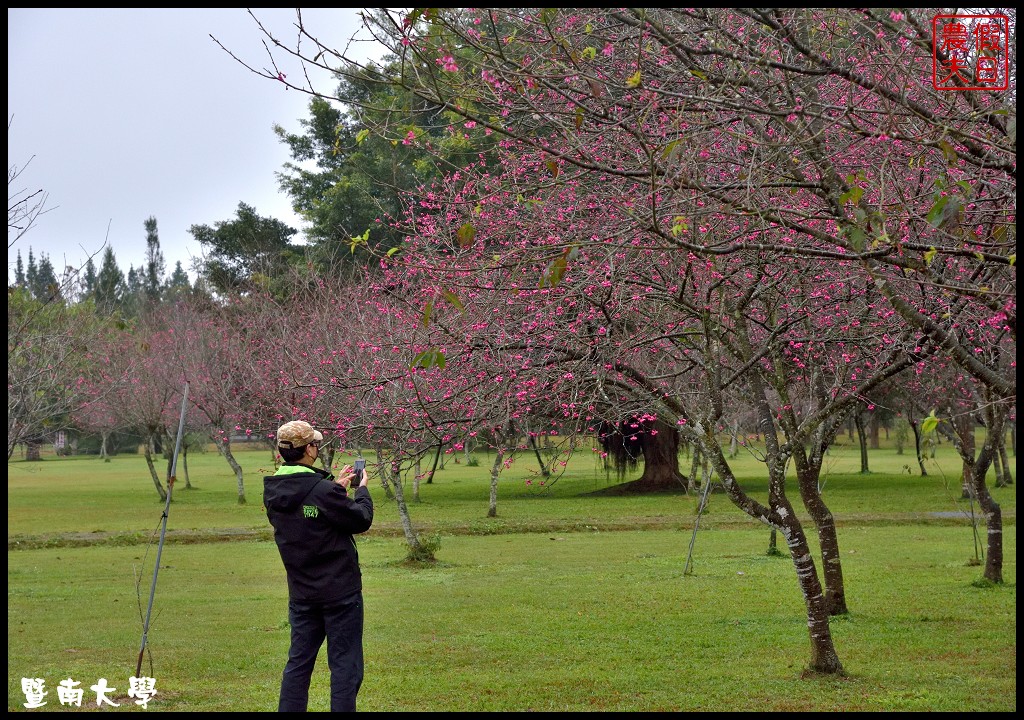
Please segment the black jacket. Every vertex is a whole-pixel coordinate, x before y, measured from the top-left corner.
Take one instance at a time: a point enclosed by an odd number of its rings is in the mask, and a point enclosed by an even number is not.
[[[349,497],[344,488],[334,482],[326,471],[306,465],[284,464],[274,476],[264,476],[264,504],[287,575],[290,600],[309,602],[331,602],[361,591],[361,573],[353,534],[363,533],[372,526],[373,504],[367,487],[356,487],[354,497]]]

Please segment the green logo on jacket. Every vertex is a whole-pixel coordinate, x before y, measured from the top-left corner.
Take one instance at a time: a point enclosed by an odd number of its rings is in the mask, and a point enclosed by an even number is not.
[[[319,510],[317,506],[307,505],[303,505],[303,514],[305,518],[317,518],[319,514]]]

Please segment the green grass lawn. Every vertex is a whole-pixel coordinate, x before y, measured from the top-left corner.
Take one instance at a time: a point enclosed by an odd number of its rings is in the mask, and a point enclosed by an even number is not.
[[[833,451],[824,494],[837,518],[850,615],[831,622],[845,678],[802,677],[809,653],[805,611],[790,559],[766,556],[768,530],[739,513],[724,495],[715,494],[694,538],[696,498],[682,493],[650,497],[601,495],[614,482],[590,455],[579,454],[553,486],[526,485],[537,464],[524,454],[501,476],[497,518],[486,519],[489,459],[479,452],[480,466],[448,463],[409,505],[415,526],[442,538],[435,566],[408,568],[394,505],[375,484],[376,524],[359,542],[365,584],[367,674],[358,704],[362,711],[660,711],[1015,710],[1016,577],[1015,485],[992,490],[1005,515],[1004,585],[987,588],[980,580],[969,502],[960,499],[957,459],[943,446],[924,479],[902,469],[909,459],[886,449],[871,452],[871,474],[861,475],[856,447]],[[107,464],[95,458],[50,458],[38,463],[8,462],[8,711],[24,711],[21,677],[45,678],[49,710],[59,710],[55,684],[69,676],[87,688],[82,709],[97,710],[89,686],[105,676],[123,710],[139,710],[125,693],[136,666],[163,504],[158,500],[142,456],[120,455]],[[268,451],[240,452],[249,503],[237,505],[234,476],[215,452],[189,457],[192,490],[185,490],[180,466],[158,581],[144,673],[156,677],[158,693],[148,711],[273,711],[288,642],[285,577],[261,507],[261,475],[272,470]],[[327,710],[329,676],[323,654],[311,690],[311,710]],[[756,462],[743,460],[743,485],[757,497],[766,492]],[[692,540],[691,574],[683,574]],[[185,545],[184,533],[202,530]]]
[[[542,486],[533,454],[520,454],[499,480],[498,518],[486,518],[491,456],[478,452],[479,466],[469,467],[450,458],[431,483],[420,482],[418,502],[410,481],[405,492],[412,518],[419,528],[482,534],[522,530],[692,526],[699,498],[682,493],[652,496],[614,496],[600,493],[618,483],[614,472],[606,472],[589,449],[576,453],[563,474]],[[121,454],[106,463],[94,457],[49,458],[41,462],[9,461],[8,502],[8,538],[33,537],[64,533],[150,532],[158,523],[163,505],[155,490],[142,456]],[[928,477],[906,473],[913,457],[885,449],[871,452],[870,474],[861,474],[857,447],[843,446],[832,451],[823,470],[824,497],[839,522],[928,521],[934,513],[971,512],[971,503],[961,498],[959,483],[960,463],[951,447],[941,446],[937,459],[927,461]],[[268,527],[262,508],[262,477],[275,471],[268,450],[237,449],[236,456],[243,469],[247,504],[238,505],[236,478],[217,452],[191,453],[188,463],[192,489],[185,489],[181,462],[167,527],[183,531],[223,528],[264,529]],[[757,499],[767,499],[767,483],[762,465],[741,454],[734,463],[742,486]],[[398,512],[375,480],[370,482],[377,509],[374,531],[395,532],[399,527]],[[704,522],[756,523],[732,505],[724,495],[713,495]],[[992,491],[1006,514],[1015,515],[1015,485]],[[801,507],[795,485],[791,491],[794,506]],[[642,471],[642,466],[624,479],[635,479]],[[681,458],[683,472],[690,470],[687,458]],[[336,465],[347,459],[336,456]]]

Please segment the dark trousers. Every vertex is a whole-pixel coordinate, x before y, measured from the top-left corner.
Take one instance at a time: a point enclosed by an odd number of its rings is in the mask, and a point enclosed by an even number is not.
[[[291,627],[291,641],[288,658],[282,677],[279,706],[279,712],[306,712],[311,676],[319,650],[326,637],[328,662],[331,676],[331,712],[355,712],[356,698],[364,675],[364,664],[362,643],[364,612],[361,592],[329,604],[289,601],[289,619]]]

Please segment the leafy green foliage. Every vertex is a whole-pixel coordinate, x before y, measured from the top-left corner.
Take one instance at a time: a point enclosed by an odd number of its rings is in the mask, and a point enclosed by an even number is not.
[[[28,264],[26,274],[27,286],[33,297],[41,301],[47,301],[61,297],[61,290],[51,261],[46,253],[41,253],[37,262],[30,247],[28,255]]]
[[[309,102],[309,117],[299,121],[302,131],[292,134],[279,125],[273,130],[288,147],[293,158],[279,175],[281,189],[289,195],[295,208],[309,224],[305,234],[311,245],[311,258],[315,267],[334,277],[365,261],[360,249],[390,256],[404,239],[385,220],[402,217],[408,205],[418,198],[420,189],[483,153],[487,155],[493,142],[482,128],[465,128],[463,119],[442,107],[382,82],[375,66],[364,69],[349,67],[339,79],[336,98],[344,110],[319,97]],[[458,240],[464,248],[472,243],[476,231],[468,223],[459,231]],[[429,20],[431,13],[416,11],[416,20]],[[361,248],[350,241],[364,237]]]
[[[411,362],[410,367],[415,368],[429,369],[435,367],[442,369],[446,366],[446,359],[444,354],[439,348],[432,348],[432,349],[421,352],[416,355]]]
[[[188,230],[202,246],[207,255],[202,272],[213,288],[223,293],[242,291],[254,283],[259,285],[257,275],[279,277],[285,274],[284,270],[301,256],[301,251],[289,241],[298,232],[277,219],[260,217],[253,207],[239,202],[236,219],[216,222],[213,227],[206,225],[194,225]]]
[[[552,259],[548,264],[539,282],[538,287],[543,288],[547,287],[552,288],[556,287],[563,279],[569,267],[570,261],[576,258],[578,254],[578,247],[574,246],[569,246],[564,249],[562,253]]]
[[[921,429],[923,434],[928,434],[934,432],[938,425],[940,419],[936,416],[934,408],[925,419],[923,419],[921,423]]]

